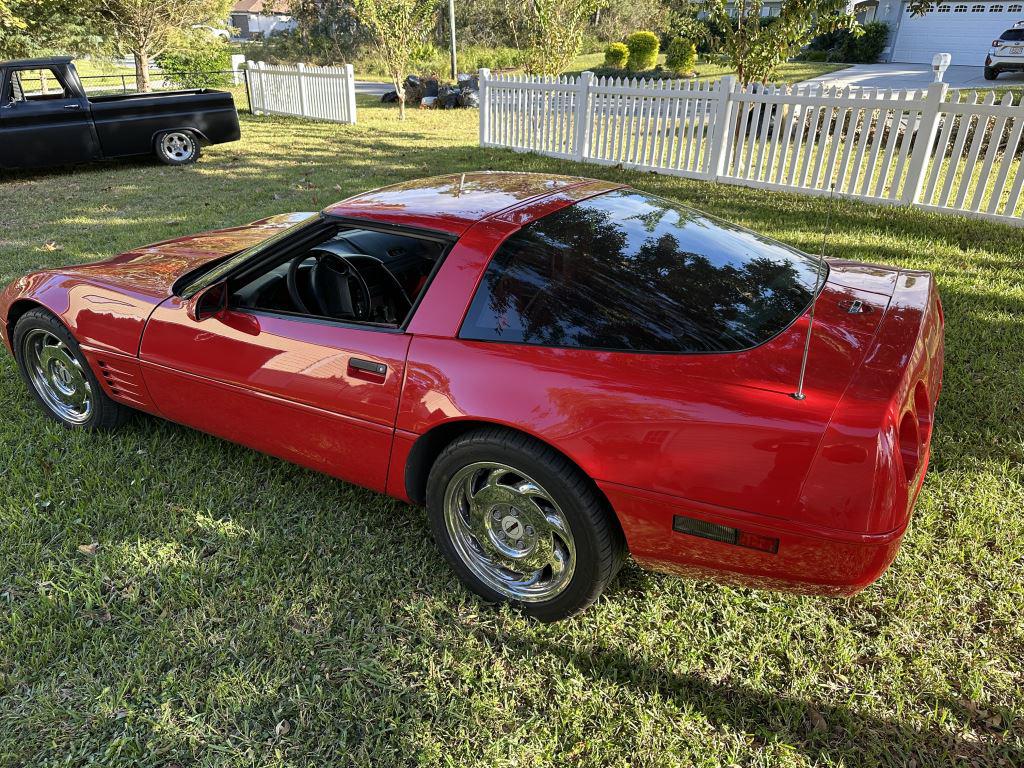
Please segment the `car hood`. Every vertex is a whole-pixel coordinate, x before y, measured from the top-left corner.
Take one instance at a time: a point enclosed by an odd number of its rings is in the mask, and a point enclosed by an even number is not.
[[[136,295],[148,296],[160,302],[169,295],[175,282],[184,275],[208,263],[256,245],[315,214],[305,212],[278,215],[256,221],[250,224],[181,237],[144,246],[103,261],[61,268],[60,273],[99,283]]]

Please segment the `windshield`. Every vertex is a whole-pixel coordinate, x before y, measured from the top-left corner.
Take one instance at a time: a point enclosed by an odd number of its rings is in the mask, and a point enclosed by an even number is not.
[[[318,213],[304,213],[289,217],[295,224],[283,228],[275,234],[251,247],[227,256],[219,261],[208,264],[183,276],[174,287],[173,292],[182,298],[189,298],[205,288],[218,282],[240,265],[314,221],[321,219]]]
[[[559,210],[532,223],[510,237],[494,255],[471,306],[460,335],[464,338],[550,346],[627,351],[692,353],[738,351],[761,344],[784,329],[809,307],[819,273],[822,284],[828,273],[823,261],[760,235],[657,197],[629,189],[607,193]]]

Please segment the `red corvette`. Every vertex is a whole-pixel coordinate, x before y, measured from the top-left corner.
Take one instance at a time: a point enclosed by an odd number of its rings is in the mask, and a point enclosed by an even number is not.
[[[468,585],[487,599],[511,601],[544,621],[562,618],[592,603],[615,574],[627,550],[638,563],[655,569],[749,585],[835,595],[850,595],[875,580],[894,558],[924,476],[943,363],[943,315],[930,273],[817,258],[658,197],[603,181],[530,174],[476,173],[410,182],[355,196],[316,214],[290,214],[141,248],[102,262],[36,272],[14,282],[0,297],[0,330],[33,394],[49,415],[74,428],[115,428],[134,409],[161,416],[411,502],[426,503],[436,543]],[[794,397],[807,343],[805,398]]]

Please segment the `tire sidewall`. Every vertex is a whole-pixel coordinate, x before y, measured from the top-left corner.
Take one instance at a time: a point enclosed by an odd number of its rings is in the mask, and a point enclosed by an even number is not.
[[[194,163],[199,159],[201,152],[201,148],[198,136],[194,132],[187,130],[176,130],[172,131],[165,131],[159,134],[156,138],[154,144],[156,155],[163,163],[173,166],[180,166]],[[188,136],[192,140],[193,152],[187,159],[179,159],[168,156],[163,149],[162,142],[165,136],[174,133],[180,133]]]
[[[103,423],[107,397],[78,343],[64,325],[49,313],[42,310],[34,310],[21,317],[15,327],[12,336],[12,345],[19,372],[30,393],[46,415],[69,429],[93,429]],[[74,423],[67,421],[54,412],[43,399],[32,382],[25,363],[23,346],[26,334],[33,329],[41,329],[52,333],[68,346],[81,366],[93,393],[93,410],[88,420],[81,423]]]
[[[556,620],[590,603],[594,582],[600,578],[597,553],[598,545],[593,527],[582,508],[586,501],[573,493],[561,473],[528,452],[489,441],[462,446],[443,452],[431,469],[427,486],[427,508],[432,535],[439,548],[466,584],[478,595],[491,602],[509,602],[535,618],[546,621]],[[445,523],[444,498],[448,480],[460,469],[472,463],[487,461],[499,462],[517,469],[541,485],[558,505],[564,514],[573,537],[576,554],[575,570],[568,586],[554,598],[541,602],[522,602],[501,594],[485,584],[472,572],[457,553]]]

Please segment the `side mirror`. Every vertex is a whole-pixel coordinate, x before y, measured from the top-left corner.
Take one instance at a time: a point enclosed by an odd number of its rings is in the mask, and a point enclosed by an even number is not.
[[[201,322],[209,317],[217,315],[227,309],[228,290],[225,282],[219,282],[204,288],[186,301],[186,314],[193,322]]]

